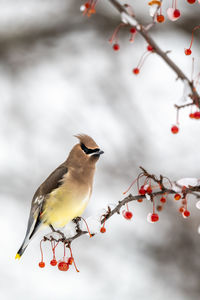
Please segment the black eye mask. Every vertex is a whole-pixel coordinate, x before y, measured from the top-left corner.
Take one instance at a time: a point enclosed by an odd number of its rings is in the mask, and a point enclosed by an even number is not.
[[[99,151],[100,149],[99,148],[91,149],[87,148],[82,142],[81,147],[81,148],[85,153],[86,154],[88,155]]]

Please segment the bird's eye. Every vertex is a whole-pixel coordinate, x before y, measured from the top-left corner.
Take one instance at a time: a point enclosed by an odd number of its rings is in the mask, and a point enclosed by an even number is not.
[[[88,155],[99,151],[100,149],[99,148],[91,149],[87,148],[82,142],[81,147],[81,148],[85,153],[86,154]]]

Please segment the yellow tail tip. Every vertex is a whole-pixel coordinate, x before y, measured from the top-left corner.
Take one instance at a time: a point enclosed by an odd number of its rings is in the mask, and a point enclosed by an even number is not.
[[[15,259],[19,259],[18,260],[22,257],[21,256],[18,252],[15,257]]]

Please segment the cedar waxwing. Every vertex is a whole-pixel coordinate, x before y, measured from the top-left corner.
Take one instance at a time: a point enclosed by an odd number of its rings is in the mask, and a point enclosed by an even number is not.
[[[58,228],[65,226],[68,222],[82,214],[86,207],[91,196],[92,190],[93,180],[95,169],[95,165],[99,158],[104,152],[100,150],[98,146],[92,138],[87,135],[82,135],[76,135],[80,143],[74,146],[65,162],[64,162],[50,174],[48,178],[41,184],[33,196],[26,234],[22,245],[16,255],[15,259],[20,259],[30,241],[42,224],[45,224],[50,226],[54,226]]]

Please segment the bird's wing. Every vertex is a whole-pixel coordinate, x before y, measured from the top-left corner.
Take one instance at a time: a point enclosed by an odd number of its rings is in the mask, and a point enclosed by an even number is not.
[[[55,189],[59,187],[62,183],[63,176],[68,172],[68,168],[63,164],[61,164],[58,168],[53,171],[48,177],[40,186],[37,190],[33,197],[28,223],[26,235],[24,241],[28,239],[29,240],[31,239],[41,223],[40,216],[41,211],[42,213],[42,208],[45,200],[48,195],[49,194]]]

